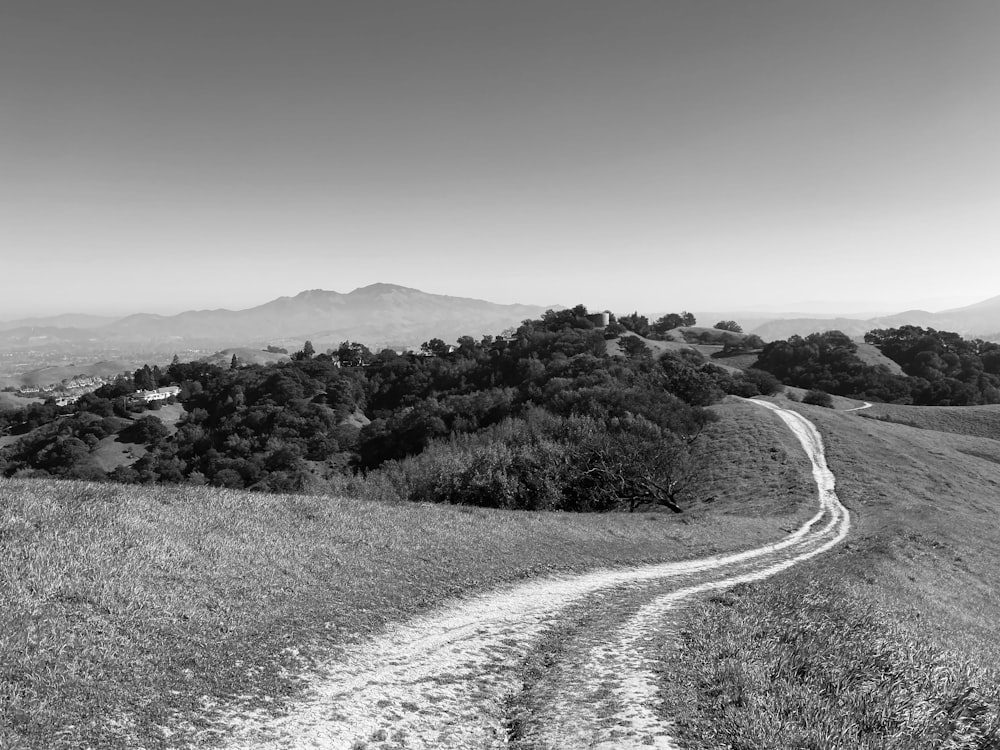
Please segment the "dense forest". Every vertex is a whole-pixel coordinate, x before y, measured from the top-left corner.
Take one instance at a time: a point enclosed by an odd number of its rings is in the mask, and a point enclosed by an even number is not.
[[[0,416],[0,431],[22,436],[0,452],[0,471],[9,476],[45,475],[124,482],[183,482],[276,491],[322,490],[353,476],[391,485],[397,494],[420,501],[467,503],[503,507],[591,511],[635,508],[652,502],[680,511],[682,494],[692,488],[691,447],[714,414],[705,408],[729,393],[747,396],[776,391],[778,382],[762,370],[732,374],[691,350],[654,356],[646,344],[618,322],[608,330],[595,326],[583,305],[526,321],[508,336],[459,339],[454,346],[433,338],[418,353],[372,352],[363,345],[345,341],[338,349],[316,354],[310,343],[282,364],[241,366],[235,358],[229,367],[175,361],[165,369],[144,367],[62,409],[50,402]],[[159,406],[129,399],[136,389],[178,384],[183,414],[172,429],[148,410]],[[134,444],[136,459],[104,472],[97,455],[109,441]],[[609,356],[605,337],[618,337],[624,355]],[[694,319],[684,313],[675,317],[683,323]],[[626,317],[627,325],[644,322]]]
[[[764,346],[754,366],[770,373],[786,384],[828,393],[877,401],[923,405],[970,405],[1000,402],[1000,344],[975,339],[967,341],[957,334],[912,326],[873,330],[866,334],[865,341],[878,347],[882,353],[901,367],[904,375],[894,374],[887,366],[866,364],[858,355],[858,345],[838,330],[768,343]]]

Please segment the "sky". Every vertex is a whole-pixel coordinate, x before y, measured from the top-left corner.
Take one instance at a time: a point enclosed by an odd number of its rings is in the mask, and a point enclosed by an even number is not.
[[[502,303],[563,304],[625,312],[822,308],[823,312],[938,310],[1000,295],[1000,4],[993,0],[457,0],[267,0],[0,0],[0,319],[73,312],[116,314],[249,307],[315,287],[344,292],[379,281]]]

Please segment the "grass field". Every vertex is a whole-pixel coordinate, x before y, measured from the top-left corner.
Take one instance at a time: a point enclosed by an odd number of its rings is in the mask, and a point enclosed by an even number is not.
[[[998,748],[1000,744],[1000,601],[997,572],[1000,548],[1000,442],[985,435],[998,435],[1000,412],[995,406],[954,409],[891,406],[847,414],[800,406],[823,432],[830,466],[838,478],[838,494],[854,515],[854,531],[848,543],[833,553],[775,579],[715,597],[685,610],[680,623],[681,643],[662,642],[661,687],[667,714],[678,718],[677,737],[685,748],[747,747]],[[922,428],[867,418],[869,412],[914,424]]]
[[[302,687],[296,676],[349,644],[455,595],[534,575],[697,556],[772,540],[813,509],[808,475],[790,455],[792,445],[780,425],[753,418],[754,407],[734,403],[718,407],[723,416],[704,443],[715,465],[704,495],[688,514],[652,513],[595,515],[509,512],[469,508],[382,503],[346,498],[269,495],[195,488],[121,486],[35,480],[0,480],[0,706],[0,748],[172,748],[211,741],[215,710],[229,707],[278,709]],[[737,481],[745,486],[746,494],[722,491]]]
[[[269,495],[184,487],[135,487],[35,480],[0,480],[0,706],[0,748],[173,748],[213,742],[213,718],[225,709],[279,710],[303,688],[299,677],[351,644],[451,597],[534,575],[697,556],[771,541],[812,513],[815,489],[799,446],[781,423],[757,407],[732,401],[716,408],[721,417],[698,442],[706,468],[687,512],[592,515],[531,513],[379,502],[343,497]],[[681,643],[664,639],[661,690],[684,747],[988,747],[996,718],[1000,620],[995,573],[1000,555],[1000,442],[993,439],[1000,413],[995,407],[943,410],[880,406],[848,414],[781,401],[812,418],[823,434],[841,498],[853,513],[855,530],[846,545],[788,574],[695,604],[682,612]],[[949,745],[939,738],[948,732],[966,739]]]
[[[10,392],[0,391],[0,411],[9,410],[18,410],[26,407],[33,403],[42,403],[44,399],[37,397],[28,397],[20,396]]]

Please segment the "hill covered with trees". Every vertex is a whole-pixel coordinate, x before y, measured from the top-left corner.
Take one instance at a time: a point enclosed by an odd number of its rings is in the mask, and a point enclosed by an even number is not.
[[[895,374],[886,366],[868,364],[859,357],[857,344],[839,330],[771,342],[764,346],[754,366],[770,373],[786,384],[833,394],[886,402],[951,406],[1000,403],[1000,344],[975,339],[967,340],[955,333],[913,326],[872,330],[865,335],[865,341],[877,347],[883,355],[900,365],[903,375]]]
[[[243,365],[235,358],[229,366],[175,361],[166,369],[144,367],[65,408],[48,403],[5,415],[0,429],[23,435],[0,452],[0,469],[7,476],[47,475],[126,482],[188,483],[278,491],[318,490],[349,480],[392,486],[397,494],[416,500],[525,508],[607,510],[656,503],[678,510],[693,484],[691,447],[713,415],[705,408],[729,392],[748,396],[775,390],[777,381],[761,371],[733,375],[693,352],[668,352],[656,358],[639,339],[625,332],[622,356],[609,357],[604,337],[617,335],[595,325],[582,305],[528,320],[507,336],[460,337],[454,346],[433,338],[418,353],[374,352],[352,341],[320,354],[309,344],[282,363]],[[170,430],[146,410],[157,406],[129,400],[133,391],[169,383],[179,385],[183,416]],[[95,455],[109,441],[134,444],[136,459],[103,472]]]

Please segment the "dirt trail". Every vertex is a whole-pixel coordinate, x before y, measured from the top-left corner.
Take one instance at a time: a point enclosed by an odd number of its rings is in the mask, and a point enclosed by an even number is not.
[[[529,746],[543,748],[675,748],[669,736],[669,723],[657,717],[655,683],[645,649],[647,634],[670,628],[670,611],[692,595],[764,578],[832,548],[847,535],[850,516],[835,496],[833,475],[826,466],[820,434],[806,418],[767,402],[753,401],[775,412],[797,436],[812,464],[819,495],[819,510],[808,522],[780,542],[743,552],[651,566],[543,579],[486,593],[399,625],[329,668],[322,682],[315,685],[309,698],[286,717],[262,722],[233,719],[230,748],[325,748],[331,750],[407,748],[500,748],[509,745],[510,729],[506,700],[521,693],[520,668],[547,630],[559,624],[574,608],[586,613],[598,627],[582,628],[523,704],[531,706],[530,721],[518,721],[517,734]]]
[[[873,404],[870,402],[864,401],[862,405],[853,408],[842,410],[846,412],[851,412],[863,410],[867,409],[872,408]]]

